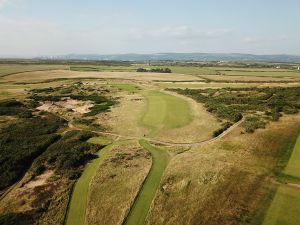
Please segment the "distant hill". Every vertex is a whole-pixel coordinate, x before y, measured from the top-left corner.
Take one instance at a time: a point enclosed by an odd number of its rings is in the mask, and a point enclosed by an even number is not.
[[[263,55],[243,54],[235,53],[231,54],[223,53],[158,53],[156,54],[114,54],[110,55],[92,54],[71,54],[59,56],[43,57],[39,58],[46,59],[53,59],[76,60],[111,60],[134,61],[161,60],[183,60],[216,61],[256,61],[279,62],[300,62],[300,55],[284,55],[286,54],[278,55]]]

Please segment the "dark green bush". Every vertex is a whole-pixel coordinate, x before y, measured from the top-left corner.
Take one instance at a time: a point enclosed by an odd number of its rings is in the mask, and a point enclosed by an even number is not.
[[[63,175],[71,179],[76,179],[80,174],[80,167],[86,164],[90,160],[97,157],[93,154],[104,146],[92,144],[85,142],[94,135],[93,133],[84,131],[70,131],[65,134],[59,141],[51,145],[33,164],[33,169],[35,173],[38,173],[39,168],[44,167],[48,167],[55,168],[56,173]]]
[[[260,118],[255,116],[249,116],[247,117],[246,117],[244,122],[243,123],[243,127],[244,127],[246,132],[248,133],[252,133],[257,129],[261,128],[265,128],[266,122],[262,121],[264,120]]]
[[[232,123],[228,122],[225,122],[222,126],[222,127],[218,129],[213,132],[213,137],[216,137],[223,133],[225,131],[232,126]]]
[[[32,117],[32,112],[22,103],[16,100],[12,99],[8,100],[0,101],[0,115],[13,116],[18,116],[22,118],[28,118]]]
[[[21,178],[32,163],[34,159],[44,152],[50,145],[59,139],[59,135],[55,134],[55,133],[60,127],[64,125],[65,121],[53,115],[48,115],[43,118],[36,117],[20,121],[5,128],[0,130],[0,179],[0,190],[12,184]]]

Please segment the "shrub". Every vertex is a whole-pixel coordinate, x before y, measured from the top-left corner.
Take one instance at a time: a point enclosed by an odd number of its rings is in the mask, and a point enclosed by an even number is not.
[[[244,122],[243,123],[243,127],[244,127],[246,132],[248,133],[252,133],[257,129],[261,128],[265,128],[266,122],[264,122],[261,118],[254,116],[250,116],[246,117]]]
[[[63,175],[70,179],[76,179],[80,174],[80,167],[86,164],[90,160],[97,157],[93,154],[104,146],[100,145],[96,145],[85,142],[94,135],[93,133],[84,131],[70,131],[65,134],[59,141],[53,144],[34,162],[33,167],[36,173],[41,166],[55,168],[56,173]]]
[[[35,117],[24,121],[20,121],[5,128],[0,131],[0,144],[1,148],[0,157],[0,190],[12,184],[22,177],[32,163],[34,159],[44,152],[50,145],[59,139],[59,135],[55,134],[55,133],[60,127],[64,125],[64,120],[49,114],[43,118],[39,117]]]
[[[0,115],[13,116],[18,116],[22,118],[28,118],[32,117],[32,114],[30,110],[22,103],[16,100],[12,99],[10,100],[5,100],[0,102]]]
[[[224,122],[226,123],[223,123],[222,127],[218,129],[213,132],[213,137],[216,137],[223,133],[225,131],[232,126],[232,123],[228,122]]]

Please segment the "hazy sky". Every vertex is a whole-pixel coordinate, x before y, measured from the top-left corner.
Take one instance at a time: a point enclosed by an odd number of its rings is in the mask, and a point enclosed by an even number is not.
[[[22,56],[55,55],[74,53],[96,53],[100,54],[129,53],[185,52],[247,53],[264,54],[300,54],[300,0],[178,0],[53,0],[0,0],[0,56]]]

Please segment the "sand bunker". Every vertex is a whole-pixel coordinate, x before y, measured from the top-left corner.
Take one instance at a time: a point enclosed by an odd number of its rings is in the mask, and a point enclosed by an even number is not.
[[[65,99],[67,100],[64,100],[56,102],[49,101],[43,102],[43,104],[37,108],[38,110],[52,112],[58,112],[64,110],[76,112],[82,114],[90,112],[90,108],[93,107],[93,103],[89,101],[85,101],[69,99]]]

